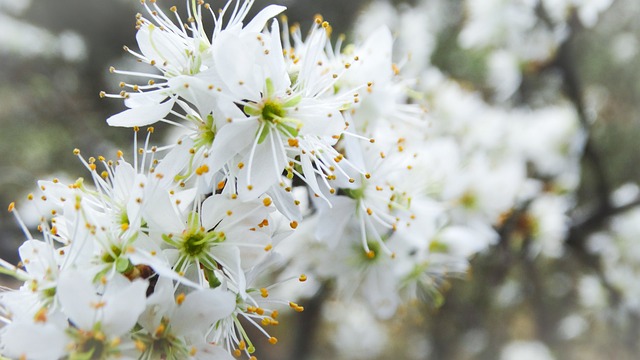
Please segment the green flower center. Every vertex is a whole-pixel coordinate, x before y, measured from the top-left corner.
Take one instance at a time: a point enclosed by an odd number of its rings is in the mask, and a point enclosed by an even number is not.
[[[182,248],[183,252],[192,257],[197,257],[204,251],[205,251],[208,244],[203,233],[200,232],[192,234],[187,234],[183,239],[183,244]]]
[[[272,122],[276,121],[285,117],[286,113],[281,103],[278,102],[271,99],[268,99],[263,105],[261,112],[261,118],[266,121]]]
[[[198,128],[198,135],[195,141],[195,147],[199,148],[203,146],[209,146],[213,143],[216,134],[216,130],[213,116],[211,114],[207,115],[207,116],[205,121],[197,120]]]

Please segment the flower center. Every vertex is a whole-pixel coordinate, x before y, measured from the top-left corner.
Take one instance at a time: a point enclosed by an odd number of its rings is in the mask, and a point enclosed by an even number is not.
[[[261,118],[266,121],[273,123],[277,123],[279,119],[285,118],[286,112],[281,103],[271,99],[268,99],[264,104],[261,111]]]
[[[213,116],[210,114],[208,114],[205,121],[199,120],[197,121],[198,127],[198,134],[195,140],[195,147],[199,148],[203,146],[209,146],[213,143],[216,134],[216,130]]]
[[[198,233],[188,234],[183,238],[183,246],[182,248],[183,252],[192,257],[197,257],[204,251],[208,244],[203,233],[199,232]]]

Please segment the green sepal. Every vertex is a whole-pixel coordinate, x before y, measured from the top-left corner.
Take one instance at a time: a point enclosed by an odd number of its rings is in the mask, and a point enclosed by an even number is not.
[[[262,144],[265,140],[269,132],[269,126],[265,124],[262,127],[262,129],[258,137],[258,144]]]

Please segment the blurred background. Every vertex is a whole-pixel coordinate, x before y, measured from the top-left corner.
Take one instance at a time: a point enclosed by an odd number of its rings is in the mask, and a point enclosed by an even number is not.
[[[462,0],[384,1],[399,13],[388,12],[391,18],[412,9],[426,12],[420,21],[433,21],[431,52],[421,59],[496,106],[537,105],[558,93],[574,104],[588,130],[579,185],[564,242],[566,250],[561,257],[532,257],[505,241],[473,259],[468,277],[451,280],[443,290],[446,301],[440,306],[417,303],[402,310],[392,321],[378,322],[364,316],[347,327],[338,325],[337,310],[331,299],[318,296],[304,304],[308,311],[283,320],[281,343],[260,354],[261,359],[577,359],[636,359],[640,349],[640,307],[632,301],[640,302],[640,275],[640,216],[627,221],[636,232],[618,253],[638,254],[630,259],[591,251],[586,241],[606,230],[609,238],[616,238],[614,226],[626,220],[614,220],[634,209],[640,177],[640,26],[640,3],[636,0],[614,0],[569,1],[561,21],[565,32],[543,60],[526,60],[519,83],[502,100],[489,78],[488,46],[471,46],[461,35],[480,11]],[[124,108],[122,101],[99,98],[100,90],[117,93],[119,79],[108,72],[110,65],[131,69],[136,64],[122,49],[123,44],[135,49],[135,13],[143,10],[136,0],[87,1],[79,0],[0,0],[0,202],[6,206],[12,201],[20,202],[35,188],[37,179],[85,177],[84,169],[71,152],[75,147],[90,155],[112,155],[117,148],[130,149],[131,130],[108,127],[104,119]],[[290,23],[301,22],[303,30],[317,12],[332,23],[334,34],[343,33],[354,39],[353,29],[369,21],[380,21],[368,11],[383,1],[291,0],[278,2],[286,6]],[[16,249],[25,238],[10,213],[3,211],[0,216],[0,255],[11,263],[18,263]],[[485,3],[488,22],[518,17],[516,13],[490,15],[491,6],[509,1],[492,0]],[[621,275],[625,282],[613,282],[608,269],[621,261],[630,261]],[[408,35],[398,42],[407,47],[428,37]],[[182,5],[180,1],[162,0],[161,6]],[[362,349],[347,343],[366,338]],[[548,21],[546,12],[537,10],[538,21]],[[513,0],[513,4],[539,3],[535,0]],[[256,1],[255,12],[268,2]],[[503,36],[510,29],[506,27],[494,36]],[[578,6],[590,2],[591,9]],[[613,195],[623,200],[611,201]]]

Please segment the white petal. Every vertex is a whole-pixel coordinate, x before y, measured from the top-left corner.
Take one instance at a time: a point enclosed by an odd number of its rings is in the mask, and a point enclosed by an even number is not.
[[[245,99],[255,101],[261,98],[260,94],[263,84],[263,79],[256,79],[255,68],[255,64],[258,54],[260,54],[260,48],[255,40],[251,42],[245,42],[238,36],[229,32],[222,32],[218,37],[214,45],[213,55],[214,61],[219,71],[219,75],[224,84],[224,89],[228,90],[234,98],[238,101]]]
[[[136,34],[136,39],[139,47],[143,55],[151,61],[154,61],[159,64],[165,64],[181,72],[188,68],[188,59],[186,55],[190,50],[185,44],[180,37],[170,31],[163,30],[149,23],[144,23],[148,26],[141,26],[139,30]]]
[[[178,334],[186,335],[194,332],[204,334],[209,327],[219,320],[228,316],[232,313],[236,305],[236,300],[235,295],[230,292],[219,288],[217,289],[204,289],[193,292],[187,295],[183,303],[177,307],[171,322],[173,330]]]
[[[261,32],[265,26],[267,21],[272,18],[286,10],[286,6],[274,5],[269,5],[259,12],[243,29],[243,31],[254,32]]]
[[[47,275],[51,276],[57,268],[53,257],[54,251],[47,243],[37,240],[28,240],[21,245],[19,249],[20,258],[27,272],[38,280],[42,280]]]
[[[245,166],[238,174],[238,183],[240,199],[244,201],[256,198],[266,192],[273,184],[278,182],[285,167],[286,159],[282,155],[282,144],[273,133],[278,130],[271,129],[263,143],[257,145],[254,152],[253,159],[249,160],[249,154],[245,158]],[[252,171],[248,180],[249,168]],[[247,189],[249,185],[253,186],[251,190]]]
[[[164,118],[170,112],[176,100],[170,99],[163,103],[159,103],[131,108],[118,114],[112,116],[107,119],[107,123],[111,126],[127,127],[144,126],[152,124]]]
[[[60,276],[57,289],[57,295],[64,312],[69,318],[78,328],[86,330],[92,329],[95,320],[96,312],[96,307],[100,302],[100,298],[97,294],[97,291],[88,276],[89,274],[75,270],[68,270],[63,272]]]
[[[102,299],[105,304],[103,309],[102,326],[105,333],[111,336],[118,336],[122,335],[131,329],[136,323],[140,314],[145,310],[146,304],[146,291],[149,285],[147,281],[137,280],[123,286],[119,286],[114,292],[112,289],[116,284],[108,283],[107,290]]]
[[[356,205],[355,200],[344,196],[336,196],[328,198],[333,207],[329,208],[326,204],[318,202],[320,207],[319,218],[319,222],[316,230],[315,235],[318,240],[326,242],[330,248],[334,248],[343,237],[344,230],[349,221],[353,219],[356,209]]]
[[[217,171],[225,164],[237,154],[244,152],[255,138],[258,127],[258,121],[248,120],[244,120],[231,123],[224,126],[218,131],[211,147],[208,166],[210,167],[210,171]]]
[[[234,358],[222,347],[206,343],[195,345],[196,350],[196,354],[190,359],[197,360],[234,360]]]
[[[66,352],[66,346],[69,341],[65,334],[64,329],[61,329],[50,323],[42,324],[14,323],[8,325],[4,328],[0,337],[0,349],[3,355],[13,358],[19,358],[24,355],[31,360],[48,360],[61,358]]]

